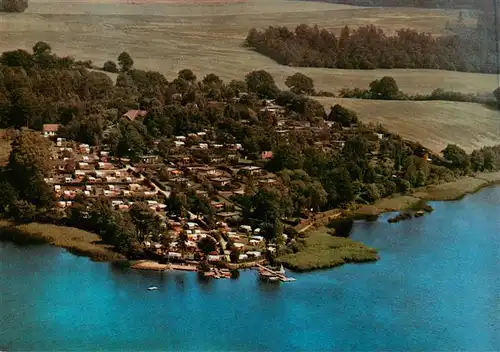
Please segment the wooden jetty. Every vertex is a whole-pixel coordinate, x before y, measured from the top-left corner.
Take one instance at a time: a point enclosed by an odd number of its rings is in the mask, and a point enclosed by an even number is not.
[[[297,280],[294,278],[288,277],[284,274],[271,269],[260,264],[255,265],[260,270],[258,270],[260,274],[261,278],[270,280],[271,281],[291,282]]]
[[[230,270],[224,269],[213,268],[212,270],[207,272],[203,273],[204,277],[209,278],[221,279],[222,278],[231,278],[231,275],[229,271]]]

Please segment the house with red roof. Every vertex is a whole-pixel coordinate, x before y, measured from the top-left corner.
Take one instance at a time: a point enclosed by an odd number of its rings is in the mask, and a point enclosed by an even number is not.
[[[261,159],[263,160],[267,160],[272,159],[273,155],[273,152],[271,151],[265,151],[261,153]]]
[[[60,126],[59,124],[44,124],[42,130],[44,137],[51,137],[56,135],[58,130]]]
[[[122,117],[126,118],[131,121],[134,121],[138,118],[143,117],[147,115],[147,111],[143,110],[130,110],[126,112]]]

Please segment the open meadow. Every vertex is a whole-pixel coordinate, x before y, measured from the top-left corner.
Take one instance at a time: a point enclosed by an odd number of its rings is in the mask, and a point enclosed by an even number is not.
[[[446,33],[445,26],[448,21],[452,23],[458,19],[458,11],[450,10],[403,8],[366,8],[324,3],[284,0],[241,0],[236,2],[226,1],[169,1],[153,0],[140,4],[130,4],[125,1],[103,0],[31,0],[27,12],[15,14],[0,13],[0,51],[22,48],[30,49],[36,41],[45,41],[52,45],[54,51],[61,55],[71,55],[78,59],[93,60],[96,64],[115,59],[121,51],[128,51],[134,59],[138,68],[157,70],[172,78],[181,68],[191,68],[200,76],[213,72],[225,79],[241,79],[248,71],[263,69],[272,73],[279,84],[283,87],[284,78],[298,71],[305,73],[313,78],[318,89],[335,92],[343,88],[366,87],[373,80],[388,74],[395,77],[401,89],[408,93],[429,92],[436,88],[466,92],[492,92],[496,87],[496,77],[492,75],[426,70],[383,70],[361,71],[315,68],[294,68],[280,65],[261,55],[241,47],[250,27],[264,28],[270,25],[294,27],[302,23],[328,28],[338,32],[346,24],[355,27],[360,25],[373,24],[380,26],[389,34],[402,27],[409,27],[439,35]],[[467,22],[473,26],[473,19],[466,17]]]
[[[479,104],[447,101],[388,101],[314,97],[324,105],[328,114],[332,105],[339,104],[356,112],[364,123],[381,123],[392,132],[398,133],[404,138],[420,142],[424,146],[436,152],[440,152],[448,144],[453,143],[470,152],[474,149],[484,146],[500,144],[500,112],[496,111]]]

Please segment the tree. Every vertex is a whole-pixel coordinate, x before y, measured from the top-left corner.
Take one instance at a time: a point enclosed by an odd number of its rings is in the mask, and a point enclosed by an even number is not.
[[[141,242],[150,238],[156,241],[159,239],[162,229],[160,220],[153,210],[151,210],[147,204],[142,202],[135,202],[130,209],[129,213],[132,221],[136,227],[137,233],[137,237]]]
[[[236,249],[232,249],[230,253],[230,259],[231,263],[238,263],[239,261],[240,252]]]
[[[88,207],[88,214],[86,218],[87,227],[93,232],[100,234],[104,241],[108,243],[113,243],[113,238],[107,237],[106,229],[113,216],[113,212],[111,207],[111,203],[109,199],[104,197],[99,197],[99,198],[92,200]],[[76,209],[78,211],[74,220],[77,220],[78,216],[81,216],[83,219],[83,214],[85,207],[82,209]]]
[[[316,181],[312,183],[311,184],[309,188],[310,200],[310,205],[314,210],[319,211],[326,203],[328,199],[328,195],[320,182]]]
[[[233,96],[238,96],[240,93],[247,92],[247,87],[245,81],[233,80],[229,82],[228,87],[232,92],[235,95]]]
[[[361,135],[357,135],[350,138],[346,141],[342,150],[342,154],[345,156],[346,160],[356,161],[361,160],[365,160],[370,149],[369,143],[367,139]]]
[[[459,147],[453,144],[449,144],[442,152],[445,159],[451,162],[451,166],[455,169],[459,169],[462,173],[466,173],[470,166],[470,161],[469,157],[465,151]]]
[[[28,0],[2,0],[0,4],[0,11],[9,12],[23,12],[27,9],[28,5]]]
[[[222,81],[219,76],[215,75],[214,73],[210,73],[204,77],[202,81],[204,85],[218,85],[222,84]]]
[[[216,251],[217,247],[217,245],[216,240],[209,236],[206,236],[198,241],[197,245],[200,250],[206,255],[213,251]]]
[[[120,67],[123,72],[126,72],[132,69],[134,62],[129,53],[125,52],[122,52],[118,57],[118,62]]]
[[[484,167],[484,158],[483,154],[479,151],[478,150],[474,150],[471,154],[470,157],[471,167],[473,171],[483,171]]]
[[[357,114],[353,111],[349,109],[345,108],[338,104],[332,107],[329,115],[328,116],[328,120],[337,122],[345,127],[349,127],[353,124],[357,124],[359,122],[358,119]]]
[[[285,169],[289,169],[293,170],[302,168],[304,161],[304,157],[297,143],[286,143],[278,146],[273,153],[273,156],[266,166],[267,169],[274,172],[279,171]]]
[[[185,209],[187,205],[187,199],[185,194],[173,190],[170,195],[170,196],[167,200],[167,209],[170,214],[179,216],[183,216]]]
[[[196,80],[196,76],[191,69],[183,69],[178,72],[178,78],[189,82],[193,82]]]
[[[109,72],[113,73],[117,73],[118,71],[118,69],[116,63],[112,61],[106,61],[103,66],[103,70]]]
[[[399,95],[399,89],[396,82],[394,78],[389,76],[386,76],[381,79],[370,82],[370,91],[375,99],[383,99],[388,100],[397,99]]]
[[[14,67],[18,67],[29,68],[33,66],[33,59],[32,55],[28,52],[19,48],[18,50],[12,51],[3,52],[0,58],[0,63],[7,66]]]
[[[120,140],[115,151],[116,155],[121,156],[128,156],[135,160],[139,155],[144,153],[146,149],[146,142],[143,134],[139,127],[146,128],[139,122],[135,121],[133,122],[127,122],[120,124]]]
[[[34,56],[40,56],[44,55],[51,54],[51,49],[50,45],[44,42],[40,41],[33,46],[33,52]]]
[[[14,220],[22,222],[32,222],[35,218],[37,213],[35,205],[31,204],[31,203],[24,200],[19,200],[14,203],[13,207],[10,212]]]
[[[167,233],[164,233],[161,237],[161,243],[167,252],[169,250],[171,245],[173,241],[173,239],[171,235]]]
[[[37,206],[47,206],[51,201],[51,192],[47,184],[45,183],[44,178],[49,176],[52,169],[51,153],[49,147],[49,142],[39,134],[34,132],[22,132],[19,136],[14,139],[7,169],[7,179],[14,188],[18,191],[21,198]]]
[[[253,197],[252,202],[253,210],[252,217],[274,225],[279,220],[286,215],[291,214],[293,205],[290,199],[278,189],[274,188],[260,188]]]
[[[13,209],[18,198],[18,193],[16,189],[14,189],[10,183],[6,181],[0,181],[0,213],[9,213]],[[5,175],[1,175],[0,177],[2,177]]]
[[[187,250],[187,246],[188,238],[187,233],[184,229],[179,235],[177,241],[177,245],[178,249],[182,252],[184,252]]]
[[[105,224],[104,231],[105,236],[110,244],[114,245],[117,251],[125,254],[130,258],[139,258],[142,254],[142,249],[136,237],[136,229],[128,214],[117,211],[111,211],[110,215]]]
[[[275,83],[274,79],[271,74],[263,70],[259,70],[257,71],[253,71],[247,74],[245,78],[245,81],[249,91],[257,94],[259,98],[263,98],[274,99],[279,92],[279,90]]]
[[[286,78],[285,83],[287,87],[289,87],[290,91],[296,94],[306,94],[310,95],[314,93],[314,84],[313,80],[309,77],[303,74],[298,72],[293,75]]]
[[[498,107],[500,108],[500,87],[496,88],[498,89],[495,89],[493,93],[496,99]]]
[[[283,234],[283,230],[284,228],[283,224],[280,219],[276,219],[268,222],[264,222],[261,228],[261,232],[265,239],[268,243],[277,240]]]
[[[28,127],[34,127],[33,125],[39,114],[38,115],[40,106],[36,96],[30,89],[23,87],[12,89],[10,97],[11,103],[9,114],[10,121],[8,125],[18,128],[25,126]]]

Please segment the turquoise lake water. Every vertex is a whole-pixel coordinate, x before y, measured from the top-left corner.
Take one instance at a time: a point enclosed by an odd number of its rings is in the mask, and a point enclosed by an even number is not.
[[[380,250],[381,260],[373,264],[349,265],[334,269],[303,274],[292,274],[298,281],[279,285],[259,283],[254,272],[243,272],[240,279],[200,282],[195,274],[187,273],[148,273],[116,268],[106,263],[95,263],[51,246],[19,247],[9,243],[0,243],[0,349],[31,351],[53,350],[78,351],[110,350],[147,351],[441,351],[449,350],[480,351],[500,351],[500,187],[486,189],[461,201],[445,203],[433,203],[436,212],[422,218],[388,225],[386,215],[374,223],[356,223],[352,237]],[[152,285],[159,286],[159,291],[150,292],[145,289]]]

